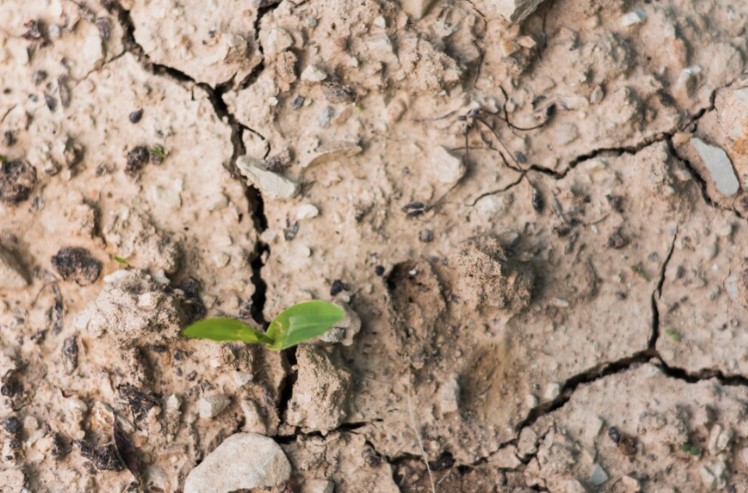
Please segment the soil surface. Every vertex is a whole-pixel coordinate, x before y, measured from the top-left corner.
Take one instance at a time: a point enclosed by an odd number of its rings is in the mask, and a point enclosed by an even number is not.
[[[2,0],[0,12],[0,492],[234,491],[326,493],[507,492],[748,492],[748,256],[748,196],[741,188],[748,179],[748,3],[725,0],[554,0],[522,2],[487,0],[212,0]],[[234,316],[262,327],[285,307],[307,299],[331,299],[348,310],[347,322],[323,338],[280,353],[246,345],[187,340],[178,333],[187,323],[208,316]]]

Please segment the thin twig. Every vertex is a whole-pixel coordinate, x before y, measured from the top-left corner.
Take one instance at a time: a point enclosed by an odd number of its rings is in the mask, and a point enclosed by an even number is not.
[[[423,461],[426,467],[430,483],[432,493],[436,493],[435,485],[430,467],[428,462],[428,458],[422,443],[421,437],[416,425],[415,417],[412,409],[411,392],[410,383],[407,388],[407,396],[408,410],[411,423],[416,439],[418,445],[421,452]]]

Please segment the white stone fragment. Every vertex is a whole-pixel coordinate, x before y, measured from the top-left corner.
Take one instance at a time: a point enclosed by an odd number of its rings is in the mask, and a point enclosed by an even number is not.
[[[273,28],[263,42],[264,55],[271,56],[280,53],[292,47],[294,43],[293,36],[285,30],[281,28]]]
[[[308,65],[303,71],[301,75],[301,80],[308,82],[320,82],[324,81],[327,77],[327,73],[322,69],[314,65]]]
[[[606,482],[609,478],[607,473],[600,464],[594,464],[590,477],[590,483],[594,486],[598,486]]]
[[[691,97],[696,89],[699,75],[702,71],[701,66],[691,66],[684,69],[679,76],[674,87],[674,92],[677,97]]]
[[[276,199],[286,199],[294,197],[299,192],[299,185],[290,179],[268,170],[262,161],[246,156],[242,156],[237,159],[237,166],[242,175],[246,177],[251,184],[257,187],[264,196]]]
[[[641,9],[635,9],[637,10],[628,13],[622,16],[620,20],[620,24],[624,27],[628,27],[646,22],[647,16],[645,12]]]
[[[722,148],[707,144],[699,138],[694,137],[690,140],[704,162],[718,191],[729,197],[734,195],[738,192],[740,185],[727,153]]]
[[[299,206],[296,211],[296,219],[301,220],[313,218],[319,216],[319,209],[313,204],[306,203]]]
[[[187,476],[184,487],[184,493],[227,493],[238,490],[250,490],[256,488],[266,488],[276,486],[288,480],[291,473],[291,465],[279,445],[273,439],[254,433],[237,433],[226,439],[197,466]]]
[[[230,402],[229,397],[219,394],[205,395],[200,399],[198,405],[199,415],[201,419],[211,419],[219,415],[227,407]]]
[[[552,400],[559,396],[561,391],[561,387],[559,383],[554,382],[548,384],[545,389],[544,396],[545,400]]]
[[[520,22],[534,12],[543,1],[544,0],[497,0],[493,2],[498,13],[513,23]]]
[[[457,412],[459,408],[459,396],[460,392],[459,385],[457,378],[453,376],[446,381],[441,387],[439,394],[440,409],[442,414]]]
[[[362,147],[358,143],[344,142],[334,142],[322,146],[316,151],[306,163],[302,164],[302,167],[307,167],[324,164],[330,162],[343,159],[354,156],[362,151]]]
[[[437,174],[437,178],[441,183],[452,184],[456,183],[465,175],[466,167],[462,157],[455,155],[443,146],[437,146],[431,154],[431,161]]]
[[[426,15],[434,2],[434,0],[401,0],[401,4],[403,9],[408,16],[415,20],[419,20]]]

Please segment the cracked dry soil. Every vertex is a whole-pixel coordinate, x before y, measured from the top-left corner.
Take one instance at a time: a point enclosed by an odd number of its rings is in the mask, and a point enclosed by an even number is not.
[[[290,464],[290,474],[238,487],[271,492],[748,492],[748,264],[741,250],[748,242],[748,196],[741,189],[748,179],[747,4],[723,0],[548,0],[519,24],[500,16],[495,0],[377,1],[298,0],[264,1],[126,0],[5,0],[0,12],[0,492],[218,491],[218,482],[196,485],[198,464],[205,478],[222,474],[210,452],[240,431],[272,437]],[[181,338],[178,330],[192,320],[219,314],[264,324],[285,306],[309,298],[332,299],[347,307],[352,322],[336,337],[277,354],[238,344],[221,345]],[[251,466],[256,449],[235,460]]]

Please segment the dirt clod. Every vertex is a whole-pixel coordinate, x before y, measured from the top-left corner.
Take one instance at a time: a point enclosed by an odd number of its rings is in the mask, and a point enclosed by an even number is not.
[[[15,204],[27,200],[36,183],[37,178],[35,168],[26,161],[21,159],[16,160],[4,161],[0,163],[0,201],[9,204]]]
[[[150,158],[150,153],[147,147],[142,145],[135,147],[128,152],[126,158],[126,163],[125,172],[128,174],[133,176],[138,174],[148,162]]]
[[[82,286],[90,285],[98,279],[102,268],[102,263],[93,257],[87,249],[78,247],[67,247],[60,250],[51,259],[52,265],[64,280],[71,280]]]

